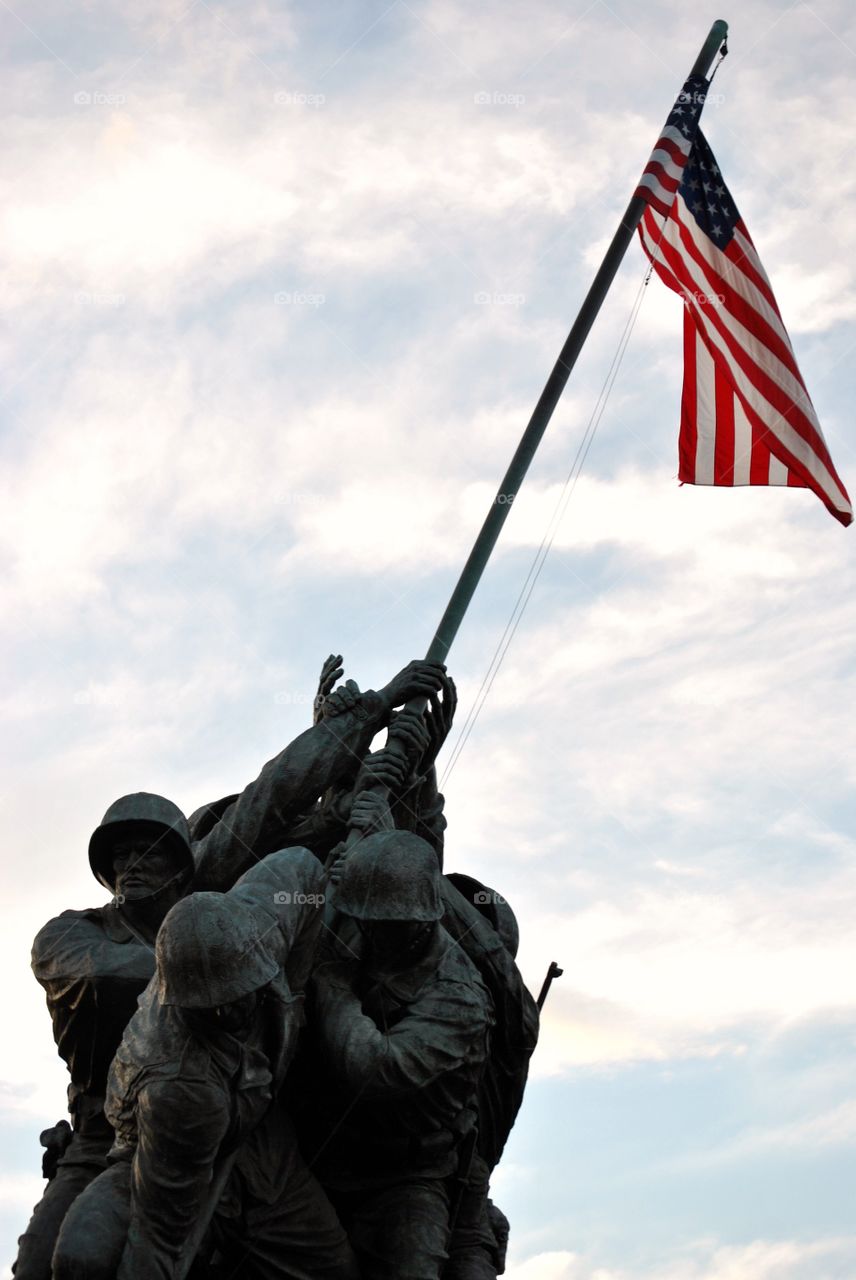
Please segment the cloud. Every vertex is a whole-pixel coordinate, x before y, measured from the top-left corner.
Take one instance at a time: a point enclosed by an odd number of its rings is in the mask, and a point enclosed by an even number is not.
[[[856,1239],[850,1237],[805,1242],[792,1240],[771,1241],[759,1240],[743,1245],[719,1245],[707,1242],[688,1247],[678,1255],[661,1259],[654,1267],[624,1268],[602,1267],[571,1252],[541,1253],[507,1269],[507,1280],[803,1280],[842,1280],[856,1261]]]

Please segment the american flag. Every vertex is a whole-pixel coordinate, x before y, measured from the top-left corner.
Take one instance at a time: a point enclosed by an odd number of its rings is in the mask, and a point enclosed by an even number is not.
[[[834,467],[767,277],[748,232],[698,124],[708,82],[691,77],[676,102],[635,193],[648,203],[638,229],[642,244],[658,275],[684,301],[684,375],[679,442],[679,481],[709,485],[780,485],[811,488],[844,526],[852,522],[851,502]]]

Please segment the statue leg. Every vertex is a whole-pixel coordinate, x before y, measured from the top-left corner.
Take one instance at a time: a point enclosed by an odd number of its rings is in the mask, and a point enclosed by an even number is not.
[[[413,1178],[398,1184],[351,1199],[347,1225],[364,1280],[440,1280],[446,1260],[449,1235],[449,1197],[443,1179]]]
[[[53,1280],[114,1280],[126,1242],[130,1217],[130,1162],[123,1162],[110,1166],[80,1194],[67,1214],[59,1234],[53,1258]]]
[[[243,1211],[239,1219],[216,1214],[213,1224],[213,1242],[226,1262],[226,1274],[246,1280],[361,1280],[354,1254],[340,1220],[319,1182],[306,1166],[297,1146],[292,1124],[283,1106],[274,1106],[263,1124],[250,1135],[237,1165],[243,1181]]]
[[[75,1133],[66,1151],[59,1161],[54,1177],[50,1179],[25,1231],[19,1239],[19,1252],[15,1267],[15,1280],[51,1280],[51,1260],[62,1223],[68,1211],[78,1196],[106,1167],[106,1154],[113,1138],[98,1142]]]
[[[473,1159],[469,1182],[461,1199],[449,1246],[449,1261],[442,1280],[496,1280],[504,1269],[504,1249],[497,1237],[491,1215],[491,1208],[503,1221],[507,1230],[507,1220],[489,1201],[489,1169],[477,1152]]]

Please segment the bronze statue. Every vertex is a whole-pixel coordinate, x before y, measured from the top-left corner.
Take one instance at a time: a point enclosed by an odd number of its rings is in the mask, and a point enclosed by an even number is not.
[[[346,920],[349,957],[319,963],[312,980],[312,1015],[309,1028],[315,1047],[315,1089],[306,1112],[314,1122],[302,1128],[307,1155],[347,1229],[365,1277],[375,1280],[438,1280],[447,1258],[452,1188],[477,1120],[477,1089],[487,1056],[493,1015],[491,998],[472,962],[442,927],[441,877],[434,849],[413,833],[387,829],[367,835],[346,856],[334,900],[336,911]]]
[[[49,1280],[51,1256],[62,1219],[77,1195],[103,1170],[113,1134],[102,1113],[107,1071],[127,1023],[154,970],[154,940],[159,924],[175,901],[192,888],[225,890],[259,857],[296,840],[292,828],[301,828],[314,801],[362,762],[375,733],[388,723],[394,708],[413,696],[433,694],[447,683],[441,665],[413,661],[379,692],[342,690],[325,699],[321,718],[264,767],[258,778],[240,793],[198,810],[188,823],[173,802],[144,793],[122,798],[109,808],[90,845],[90,862],[97,879],[115,895],[111,904],[88,911],[65,911],[40,930],[33,947],[33,971],[45,990],[58,1048],[70,1071],[71,1134],[64,1121],[43,1136],[49,1148],[44,1168],[52,1177],[19,1244],[16,1280]]]
[[[318,860],[307,850],[291,849],[271,854],[248,871],[228,893],[196,892],[173,907],[158,932],[156,973],[124,1035],[108,1080],[106,1113],[117,1134],[108,1167],[74,1203],[61,1230],[53,1261],[56,1280],[163,1280],[185,1274],[199,1240],[198,1226],[207,1227],[205,1254],[217,1253],[227,1273],[255,1279],[359,1280],[350,1246],[332,1207],[299,1154],[282,1086],[303,1020],[303,995],[319,931],[326,879]]]

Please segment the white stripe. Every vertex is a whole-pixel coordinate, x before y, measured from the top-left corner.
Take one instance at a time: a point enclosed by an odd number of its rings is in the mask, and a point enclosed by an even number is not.
[[[693,304],[693,315],[709,336],[713,346],[721,352],[739,389],[762,422],[793,456],[799,460],[820,489],[827,495],[835,508],[843,513],[853,513],[850,504],[839,485],[810,445],[801,437],[745,376],[735,363],[722,338],[714,327],[705,323],[700,309]],[[650,257],[661,263],[670,276],[674,278],[670,267],[663,260],[643,218],[643,241]],[[666,234],[685,264],[690,265],[680,243],[675,240],[677,233],[670,216],[666,221]],[[697,353],[705,344],[697,337]],[[697,367],[697,387],[701,386],[700,373]],[[657,233],[661,235],[661,227],[657,224]],[[701,438],[701,423],[699,423],[699,438]],[[680,209],[680,201],[675,208]]]
[[[734,413],[734,465],[733,482],[735,486],[750,484],[750,469],[752,450],[752,432],[751,425],[741,403],[737,397],[733,395]]]
[[[688,156],[693,147],[693,141],[687,138],[677,127],[670,125],[666,125],[661,132],[660,138],[669,140],[677,146]]]
[[[675,199],[676,195],[676,191],[671,191],[664,187],[654,175],[643,173],[637,186],[639,188],[647,188],[663,203],[669,207]]]
[[[754,386],[734,362],[717,329],[706,323],[704,315],[693,306],[693,314],[698,324],[708,336],[713,346],[722,354],[737,388],[760,418],[764,425],[804,467],[838,510],[848,513],[851,509],[849,503],[820,458],[802,437],[798,435],[790,425]]]
[[[789,470],[786,464],[771,455],[769,469],[769,478],[768,482],[770,485],[787,486],[788,482]]]
[[[711,355],[697,332],[695,332],[696,397],[697,401],[696,421],[697,437],[695,476],[695,484],[714,485],[715,423],[715,368]],[[692,323],[688,316],[684,323]]]
[[[738,265],[734,263],[702,232],[682,198],[677,207],[676,214],[684,228],[688,231],[703,257],[711,266],[718,276],[724,279],[767,323],[793,355],[793,348],[788,334],[780,317],[764,295]],[[753,247],[739,232],[735,230],[735,239],[753,267],[769,286],[769,282]]]
[[[655,149],[646,167],[646,171],[656,164],[662,168],[670,178],[680,179],[685,165],[685,161],[680,164],[676,163],[670,153],[665,150]]]
[[[766,344],[737,318],[727,304],[717,305],[716,312],[738,344],[750,357],[756,366],[771,378],[791,401],[797,405],[823,440],[823,435],[805,386]],[[681,255],[687,271],[700,294],[707,296],[713,287],[696,261],[682,250],[679,230],[673,218],[667,221],[666,238],[675,250]],[[692,218],[692,226],[685,227],[716,273],[723,276],[732,265],[719,249],[709,241]],[[725,272],[720,264],[725,264]]]

